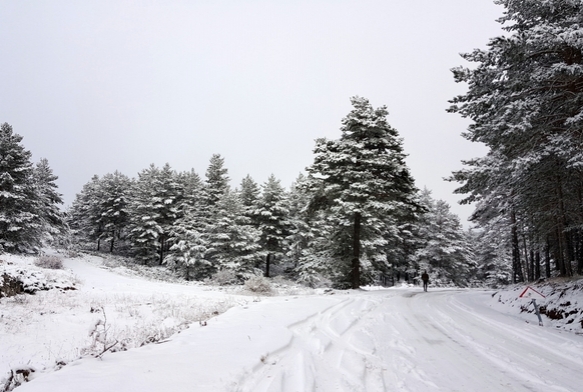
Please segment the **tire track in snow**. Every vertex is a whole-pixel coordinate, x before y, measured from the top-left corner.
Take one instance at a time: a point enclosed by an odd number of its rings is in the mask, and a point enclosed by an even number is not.
[[[439,353],[475,383],[470,389],[477,391],[489,391],[497,387],[520,391],[580,391],[580,381],[565,379],[564,374],[556,369],[566,370],[568,374],[577,374],[580,366],[574,367],[572,361],[554,355],[548,350],[536,351],[537,346],[531,346],[522,339],[519,332],[511,333],[512,329],[505,323],[486,322],[467,309],[452,304],[452,299],[459,295],[451,291],[434,293],[413,297],[409,303],[410,311],[404,318],[411,328],[416,329],[425,341],[435,340],[440,343]],[[420,355],[426,355],[435,359],[438,353],[419,345]],[[444,372],[456,375],[445,367]],[[465,380],[460,380],[462,386]],[[549,364],[556,370],[550,369]]]
[[[541,338],[536,339],[529,331],[540,327],[525,325],[519,322],[519,329],[510,327],[507,323],[503,323],[481,316],[455,299],[456,297],[448,296],[442,305],[442,309],[438,309],[434,320],[436,328],[449,331],[466,344],[474,352],[490,361],[502,371],[522,380],[524,386],[532,390],[557,391],[579,391],[581,383],[579,377],[571,381],[565,374],[579,374],[583,366],[583,362],[581,353],[575,356],[566,354],[557,350],[547,341],[547,345],[541,344]],[[490,342],[499,342],[494,347]],[[554,337],[560,339],[560,334]]]
[[[374,312],[380,303],[381,299],[364,296],[354,296],[289,326],[292,337],[287,345],[267,355],[261,363],[253,369],[252,373],[243,378],[235,390],[240,392],[255,391],[261,392],[274,391],[386,391],[382,374],[383,367],[382,362],[375,352],[374,342],[366,328],[374,319]]]

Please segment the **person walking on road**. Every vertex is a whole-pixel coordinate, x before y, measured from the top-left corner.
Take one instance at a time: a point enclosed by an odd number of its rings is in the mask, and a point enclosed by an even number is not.
[[[428,275],[426,270],[425,269],[421,277],[421,278],[423,282],[423,289],[426,293],[427,291],[429,280],[429,275]]]

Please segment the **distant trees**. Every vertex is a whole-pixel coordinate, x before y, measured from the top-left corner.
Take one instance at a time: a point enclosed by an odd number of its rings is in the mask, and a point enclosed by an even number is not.
[[[45,241],[51,241],[65,234],[67,229],[63,216],[57,206],[62,203],[61,195],[56,191],[57,185],[53,182],[57,179],[45,158],[35,165],[30,162],[31,153],[21,144],[23,137],[13,132],[13,128],[8,123],[3,123],[0,127],[0,250],[15,252],[38,251]]]
[[[432,200],[428,191],[420,195],[406,165],[402,142],[396,130],[388,124],[386,107],[374,108],[365,98],[353,97],[353,110],[343,119],[340,138],[335,140],[320,139],[316,142],[314,163],[307,169],[308,176],[300,175],[288,192],[273,174],[260,186],[248,175],[241,181],[239,189],[232,189],[223,156],[212,155],[203,180],[193,171],[178,173],[167,164],[161,168],[152,165],[139,173],[137,179],[131,179],[117,172],[94,178],[84,186],[69,211],[70,221],[76,236],[98,250],[105,242],[109,251],[123,252],[148,265],[167,265],[187,279],[206,279],[216,274],[240,281],[261,273],[268,277],[274,271],[310,285],[329,284],[343,288],[385,281],[392,275],[414,277],[424,268],[431,271],[435,280],[445,284],[466,285],[478,272],[468,238],[445,202]]]
[[[487,50],[477,50],[462,56],[476,66],[472,68],[453,69],[455,81],[468,83],[468,92],[453,99],[450,111],[474,120],[464,135],[469,140],[483,143],[490,149],[486,156],[465,162],[467,168],[454,173],[452,179],[463,184],[456,192],[468,194],[464,202],[478,202],[472,219],[487,230],[494,228],[507,234],[512,258],[512,281],[532,280],[550,274],[549,268],[541,268],[541,262],[548,266],[551,258],[558,273],[566,276],[583,272],[583,136],[583,46],[579,27],[583,16],[583,3],[567,0],[551,0],[543,2],[532,0],[500,0],[506,10],[501,22],[506,24],[507,36],[491,39]]]
[[[472,240],[469,233],[463,230],[457,216],[450,212],[450,207],[445,201],[432,199],[430,190],[424,189],[421,194],[420,203],[425,207],[427,212],[422,215],[417,225],[417,241],[414,259],[418,270],[426,270],[431,271],[431,279],[434,283],[438,280],[442,282],[452,282],[459,286],[465,286],[475,274],[477,267],[473,253]]]

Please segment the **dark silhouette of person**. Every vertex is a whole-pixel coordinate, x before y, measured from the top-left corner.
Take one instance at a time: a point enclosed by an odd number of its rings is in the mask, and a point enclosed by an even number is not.
[[[428,275],[426,270],[424,270],[423,275],[422,273],[421,278],[423,282],[423,289],[426,293],[428,287],[429,279],[429,275]]]

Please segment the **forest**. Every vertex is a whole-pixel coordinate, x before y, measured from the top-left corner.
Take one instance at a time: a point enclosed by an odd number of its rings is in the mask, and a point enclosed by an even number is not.
[[[374,108],[366,98],[351,97],[352,110],[343,118],[338,139],[317,139],[314,149],[314,160],[287,190],[274,175],[260,185],[249,175],[236,186],[232,186],[224,156],[213,154],[203,177],[194,170],[179,173],[168,163],[162,167],[151,165],[133,177],[117,172],[94,177],[84,185],[69,208],[64,212],[54,173],[45,158],[34,164],[20,137],[7,122],[0,128],[0,245],[3,252],[38,252],[47,245],[126,256],[129,262],[170,269],[187,280],[217,279],[234,285],[256,275],[281,275],[313,287],[357,288],[369,284],[390,285],[401,279],[413,283],[426,269],[433,285],[494,286],[583,273],[583,31],[583,4],[575,0],[530,1],[499,0],[506,10],[500,19],[506,34],[491,39],[486,48],[461,55],[471,65],[452,69],[455,82],[467,84],[467,92],[451,99],[449,111],[472,121],[463,137],[488,147],[487,155],[464,162],[464,169],[452,173],[448,180],[459,183],[456,193],[463,195],[462,203],[473,203],[472,228],[465,231],[447,203],[433,199],[429,189],[418,189],[405,161],[406,155],[398,131],[389,125],[387,107]]]

